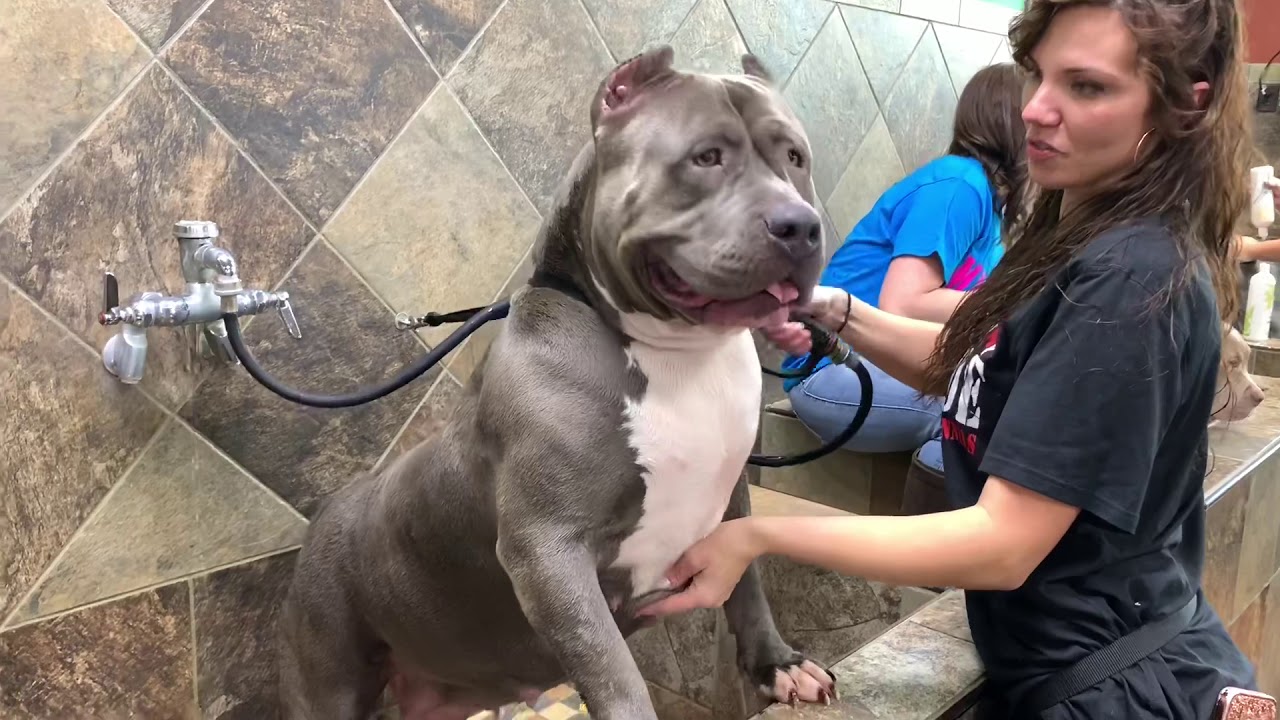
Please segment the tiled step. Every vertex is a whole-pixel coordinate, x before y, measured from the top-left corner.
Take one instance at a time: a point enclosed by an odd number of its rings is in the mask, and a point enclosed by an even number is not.
[[[845,450],[838,450],[812,462],[785,468],[759,468],[759,486],[858,514],[898,514],[901,507],[908,468],[911,462],[911,453],[857,453]],[[760,452],[775,455],[791,455],[818,447],[822,441],[795,416],[789,400],[784,399],[764,407],[761,422]]]

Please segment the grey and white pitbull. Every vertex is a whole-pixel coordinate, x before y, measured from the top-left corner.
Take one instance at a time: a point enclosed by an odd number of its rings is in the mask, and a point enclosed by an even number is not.
[[[677,73],[666,46],[622,63],[601,84],[591,106],[594,139],[580,154],[538,239],[534,278],[513,297],[510,313],[448,422],[436,434],[381,470],[336,492],[310,528],[281,617],[281,699],[287,720],[368,718],[389,680],[405,720],[455,720],[537,694],[567,679],[578,688],[595,720],[653,720],[656,711],[624,638],[641,626],[634,610],[672,591],[664,573],[688,547],[723,520],[749,513],[744,467],[756,436],[762,377],[749,328],[785,319],[793,306],[807,301],[823,264],[821,223],[814,209],[808,138],[755,58],[744,56],[742,76]],[[767,696],[783,701],[826,701],[835,694],[832,676],[788,646],[776,629],[755,567],[750,568],[724,607],[743,668]]]

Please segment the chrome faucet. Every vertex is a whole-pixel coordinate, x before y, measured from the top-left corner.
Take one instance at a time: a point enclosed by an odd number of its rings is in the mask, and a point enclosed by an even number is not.
[[[174,225],[174,234],[180,245],[185,292],[182,296],[166,296],[156,291],[144,291],[132,296],[126,305],[120,305],[117,279],[110,271],[104,275],[103,311],[98,318],[103,326],[123,325],[120,332],[110,338],[103,349],[103,362],[108,371],[127,384],[137,384],[143,376],[147,349],[147,328],[154,326],[198,328],[199,335],[189,336],[192,353],[207,353],[226,364],[241,364],[228,338],[223,316],[228,313],[238,316],[254,315],[272,308],[276,309],[291,336],[300,340],[301,334],[287,293],[243,289],[236,259],[229,250],[213,244],[219,233],[218,224],[206,221],[181,221]]]

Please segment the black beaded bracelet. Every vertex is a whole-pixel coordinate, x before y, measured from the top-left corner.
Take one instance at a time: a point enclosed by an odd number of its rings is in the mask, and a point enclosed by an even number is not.
[[[850,319],[852,299],[851,294],[852,293],[846,292],[846,309],[844,315],[843,321],[836,331],[837,335],[843,331]]]

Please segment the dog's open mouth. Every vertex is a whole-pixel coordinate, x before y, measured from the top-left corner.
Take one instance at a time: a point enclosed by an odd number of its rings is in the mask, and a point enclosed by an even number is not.
[[[665,262],[654,260],[649,266],[651,282],[655,291],[669,303],[705,323],[721,325],[757,327],[781,324],[788,319],[790,307],[801,294],[798,288],[790,279],[772,283],[763,290],[743,298],[730,300],[713,298],[698,292]]]

